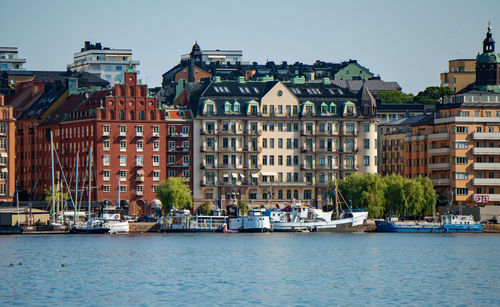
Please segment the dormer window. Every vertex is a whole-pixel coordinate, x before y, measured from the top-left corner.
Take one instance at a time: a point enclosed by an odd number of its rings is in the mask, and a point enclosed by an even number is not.
[[[313,112],[313,110],[312,106],[308,105],[310,106],[306,106],[305,111],[306,115],[311,116],[312,116]]]
[[[234,113],[238,113],[242,112],[240,110],[240,104],[237,102],[235,102],[233,106],[233,111]]]
[[[232,107],[231,103],[227,102],[225,104],[224,110],[225,114],[233,113],[232,112]]]
[[[213,104],[210,104],[206,105],[206,115],[213,115],[215,114],[214,110],[214,106]]]
[[[326,103],[322,103],[321,106],[321,115],[328,115],[329,111],[328,113],[328,107]]]
[[[336,105],[333,103],[331,103],[329,107],[330,109],[330,114],[336,114]]]

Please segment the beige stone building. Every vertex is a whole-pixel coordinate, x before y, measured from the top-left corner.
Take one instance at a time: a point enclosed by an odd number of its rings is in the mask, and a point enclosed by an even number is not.
[[[268,207],[283,206],[297,200],[316,206],[324,204],[328,182],[335,177],[342,177],[355,172],[377,173],[377,130],[376,103],[369,91],[364,87],[356,94],[340,88],[325,79],[320,83],[307,83],[299,77],[288,83],[270,80],[257,82],[233,81],[221,81],[216,78],[203,86],[199,95],[192,98],[195,113],[194,128],[194,166],[193,191],[195,207],[207,200],[223,209],[244,198],[253,207],[264,205]]]

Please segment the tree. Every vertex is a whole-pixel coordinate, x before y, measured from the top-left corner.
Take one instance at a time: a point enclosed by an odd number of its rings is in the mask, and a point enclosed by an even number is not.
[[[454,91],[447,87],[442,87],[430,86],[432,87],[428,87],[423,91],[419,92],[415,97],[414,102],[416,103],[431,104],[436,103],[439,99],[443,99],[445,95],[446,96],[449,95],[454,94]]]
[[[385,216],[398,215],[402,215],[404,210],[406,206],[405,201],[403,190],[403,184],[404,178],[399,175],[392,174],[392,175],[384,177],[384,181],[386,185],[385,196],[386,201],[385,204]]]
[[[206,201],[206,202],[199,206],[198,210],[199,214],[204,215],[210,215],[212,210],[211,209],[211,203],[208,201]]]
[[[436,205],[436,196],[434,188],[432,182],[429,178],[425,177],[417,177],[416,179],[420,184],[422,186],[423,192],[424,201],[424,205],[420,212],[419,211],[419,215],[429,215],[434,213]]]
[[[379,91],[375,96],[380,100],[382,104],[397,104],[412,103],[414,99],[414,95],[410,93],[408,94],[398,91]]]
[[[365,174],[361,175],[357,174],[348,175],[345,179],[339,181],[338,186],[343,196],[351,203],[353,208],[363,208],[367,210],[369,214],[369,217],[374,218],[379,217],[384,213],[385,197],[384,193],[385,189],[385,184],[378,174]],[[333,183],[331,183],[330,190],[333,191]]]
[[[161,182],[156,193],[162,204],[164,213],[169,214],[174,207],[178,209],[187,209],[191,208],[193,203],[191,194],[191,190],[189,188],[187,179],[178,177],[170,177],[165,181]]]
[[[239,213],[240,216],[247,216],[249,213],[249,209],[246,201],[242,199],[238,201],[238,205]]]
[[[61,195],[63,200],[64,201],[65,201],[69,200],[69,196],[68,194],[64,192],[58,191],[57,187],[56,190],[55,195],[56,201],[57,201],[61,199]],[[44,189],[44,201],[51,202],[52,202],[52,187],[47,188],[49,189]]]

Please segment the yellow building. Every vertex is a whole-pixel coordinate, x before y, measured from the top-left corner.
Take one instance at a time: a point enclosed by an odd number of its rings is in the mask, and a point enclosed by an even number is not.
[[[455,59],[449,61],[449,68],[448,72],[442,73],[440,75],[441,83],[441,87],[447,87],[451,89],[456,92],[460,91],[470,84],[475,82],[476,78],[476,59]]]

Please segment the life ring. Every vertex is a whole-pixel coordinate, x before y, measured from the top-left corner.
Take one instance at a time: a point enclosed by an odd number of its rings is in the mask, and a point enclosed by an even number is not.
[[[115,219],[119,219],[119,215],[117,213],[114,217]]]

